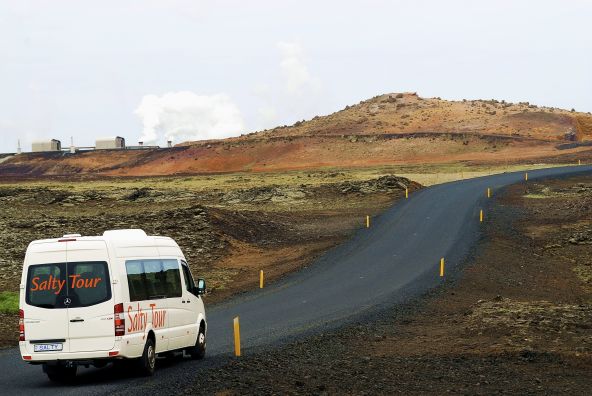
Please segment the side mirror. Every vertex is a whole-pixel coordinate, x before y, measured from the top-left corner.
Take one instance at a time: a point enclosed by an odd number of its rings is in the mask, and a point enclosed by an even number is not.
[[[205,280],[200,278],[201,279],[198,279],[196,288],[196,293],[197,295],[201,295],[205,294],[206,290],[206,285]]]

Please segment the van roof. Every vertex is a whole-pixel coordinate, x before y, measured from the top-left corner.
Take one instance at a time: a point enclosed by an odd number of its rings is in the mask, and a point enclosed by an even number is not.
[[[159,236],[148,236],[142,229],[122,229],[118,230],[109,230],[104,232],[102,236],[78,236],[81,234],[67,234],[60,238],[56,238],[37,240],[31,242],[28,249],[32,252],[53,251],[55,247],[51,248],[50,246],[62,242],[76,241],[79,242],[102,241],[114,248],[118,257],[138,254],[138,250],[143,251],[141,255],[147,254],[152,255],[155,249],[162,254],[170,254],[177,255],[178,253],[182,254],[178,245],[172,238]]]
[[[131,240],[135,241],[150,238],[171,238],[156,236],[149,236],[141,229],[117,229],[113,230],[108,230],[103,232],[102,236],[83,236],[78,233],[65,234],[60,237],[35,240],[30,243],[43,243],[64,241],[73,239],[80,240],[103,240],[107,241],[118,240],[120,241]]]
[[[147,237],[147,234],[141,229],[118,229],[116,230],[108,230],[103,233],[103,237],[106,239],[142,239]]]

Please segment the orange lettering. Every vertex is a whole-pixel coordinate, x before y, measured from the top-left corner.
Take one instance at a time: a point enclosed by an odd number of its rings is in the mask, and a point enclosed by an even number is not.
[[[127,308],[129,322],[128,333],[140,331],[145,329],[147,325],[147,314],[143,312],[141,308],[139,302],[137,305],[137,312],[132,315],[133,309],[131,305]]]
[[[77,288],[94,288],[98,285],[97,284],[103,279],[99,277],[92,279],[87,279],[81,278],[81,275],[77,274],[73,275],[70,275],[71,281],[71,287],[72,289]]]
[[[133,319],[131,315],[132,307],[130,306],[128,306],[128,313],[129,323],[130,325],[128,327],[128,333],[131,333],[133,329],[132,325],[132,321]]]
[[[38,283],[39,277],[34,277],[31,281],[34,287],[30,289],[32,290],[30,291],[37,291],[39,289],[39,285]]]
[[[164,326],[165,322],[165,320],[166,310],[155,310],[156,304],[150,304],[151,309],[152,313],[152,323],[155,328],[159,328]]]
[[[69,276],[72,280],[71,284],[71,288],[74,289],[75,287],[77,278],[81,276],[78,274],[74,274]]]
[[[60,293],[63,287],[66,283],[66,280],[59,280],[58,278],[57,282],[58,284],[58,288],[56,292],[55,293],[57,296]]]

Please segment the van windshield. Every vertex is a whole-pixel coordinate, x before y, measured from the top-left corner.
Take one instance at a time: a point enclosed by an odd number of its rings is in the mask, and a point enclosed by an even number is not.
[[[38,307],[51,309],[58,308],[73,308],[91,306],[111,299],[111,290],[107,262],[71,262],[69,263],[57,263],[33,265],[28,268],[26,291],[26,300],[27,304]]]

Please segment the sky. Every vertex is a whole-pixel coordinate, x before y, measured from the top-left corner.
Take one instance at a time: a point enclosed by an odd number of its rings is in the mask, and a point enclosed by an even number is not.
[[[412,91],[424,97],[441,97],[445,99],[494,99],[592,111],[592,0],[402,1],[332,1],[245,1],[155,0],[131,1],[0,0],[0,152],[15,152],[18,139],[24,151],[30,151],[32,140],[58,138],[68,147],[72,136],[76,146],[93,146],[96,138],[117,135],[126,138],[127,145],[142,142],[164,146],[167,142],[228,137],[324,115],[379,94]]]

